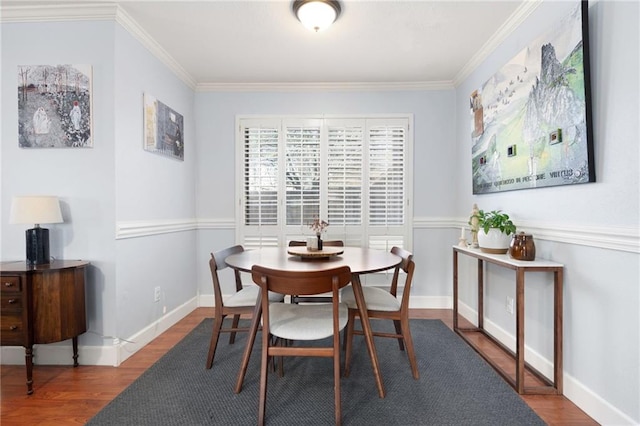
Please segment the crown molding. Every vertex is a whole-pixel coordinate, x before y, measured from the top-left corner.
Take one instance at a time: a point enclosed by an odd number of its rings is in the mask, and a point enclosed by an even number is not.
[[[296,82],[274,83],[244,83],[240,82],[228,83],[199,83],[129,15],[118,4],[109,3],[71,4],[58,5],[52,4],[9,6],[0,6],[0,22],[49,22],[99,20],[113,20],[118,23],[164,64],[182,81],[190,88],[198,92],[280,92],[381,91],[428,90],[449,90],[458,86],[541,4],[542,0],[528,0],[521,4],[509,18],[460,71],[453,80],[435,81],[389,82],[316,82],[302,83]]]
[[[192,90],[196,90],[196,81],[162,46],[158,43],[122,8],[118,6],[115,17],[115,20],[127,31],[164,64],[182,81]]]
[[[201,92],[303,92],[354,91],[392,91],[415,90],[444,90],[453,89],[454,85],[452,81],[415,81],[413,82],[314,82],[302,83],[296,82],[274,83],[200,83],[196,85],[196,91]]]
[[[454,86],[458,86],[501,44],[542,2],[542,0],[527,0],[521,4],[503,24],[465,65],[458,73],[453,80]]]
[[[47,5],[0,6],[0,22],[52,22],[77,21],[113,20],[118,23],[176,75],[182,81],[193,91],[196,87],[196,82],[192,76],[170,55],[128,14],[119,5],[110,3],[97,3],[93,4],[81,4]]]
[[[115,3],[94,3],[92,4],[64,4],[62,5],[50,4],[11,6],[0,6],[0,22],[49,22],[72,21],[109,20],[115,19],[118,7]]]

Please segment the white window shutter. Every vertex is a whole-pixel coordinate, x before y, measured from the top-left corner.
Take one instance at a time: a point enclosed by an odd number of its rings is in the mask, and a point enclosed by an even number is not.
[[[410,117],[333,117],[327,118],[293,117],[240,118],[238,140],[238,183],[239,204],[237,240],[247,247],[283,246],[289,238],[301,239],[311,235],[308,225],[315,218],[327,220],[330,225],[325,235],[326,239],[343,239],[347,245],[358,245],[385,250],[397,245],[411,250],[412,221],[408,204],[412,190],[410,157],[413,143],[409,131]]]
[[[327,182],[327,197],[328,221],[331,226],[339,226],[362,225],[363,221],[363,185],[364,179],[363,172],[364,126],[336,126],[328,125]]]
[[[321,130],[320,126],[300,126],[286,125],[285,130],[286,147],[285,152],[285,183],[286,225],[305,227],[320,215],[320,138]]]

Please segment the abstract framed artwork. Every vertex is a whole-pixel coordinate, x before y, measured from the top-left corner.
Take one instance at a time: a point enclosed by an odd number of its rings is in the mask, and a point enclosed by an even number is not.
[[[595,182],[595,169],[593,152],[588,31],[588,1],[582,1],[571,12],[543,35],[531,43],[490,78],[485,84],[470,95],[473,195],[513,190]]]
[[[21,148],[76,148],[93,146],[92,123],[92,65],[18,65],[18,143]]]
[[[144,99],[144,149],[151,152],[157,153],[184,161],[184,123],[183,116],[172,109],[152,96],[145,93],[143,97]]]

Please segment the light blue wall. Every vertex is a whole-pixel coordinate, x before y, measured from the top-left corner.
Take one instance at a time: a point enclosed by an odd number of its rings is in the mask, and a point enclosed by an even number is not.
[[[194,91],[180,80],[130,34],[118,24],[115,33],[115,57],[114,66],[116,73],[114,93],[116,118],[115,135],[116,170],[115,174],[116,214],[117,225],[123,222],[157,223],[164,221],[193,221],[195,217],[195,188],[197,145],[194,129]],[[196,245],[196,230],[116,240],[117,289],[116,304],[117,336],[124,337],[131,336],[163,317],[165,311],[169,312],[196,296],[196,271],[193,267]],[[185,150],[184,161],[143,150],[143,92],[151,95],[183,116]],[[154,302],[154,287],[161,287],[161,301]]]
[[[639,151],[639,53],[638,2],[593,2],[589,10],[589,30],[591,38],[591,57],[596,183],[472,196],[471,181],[470,119],[468,97],[512,57],[575,6],[577,2],[545,2],[458,87],[456,92],[458,161],[457,209],[459,214],[468,216],[473,203],[486,210],[501,209],[511,214],[516,222],[527,223],[544,231],[545,227],[579,229],[572,241],[536,240],[537,256],[565,263],[564,312],[564,347],[565,395],[580,404],[599,421],[608,424],[626,422],[640,423],[640,336],[639,332],[640,260],[637,246],[638,224],[640,218]],[[526,332],[528,346],[548,359],[552,359],[552,341],[549,337],[552,329],[552,286],[548,284],[550,276],[545,274],[527,279]],[[489,267],[486,311],[489,320],[513,334],[513,317],[505,312],[505,297],[514,295],[513,274]],[[607,232],[613,235],[619,230],[635,233],[635,252],[606,249]],[[585,247],[578,237],[591,232],[604,234],[599,243],[587,242]],[[472,289],[462,289],[464,301],[474,306],[476,301]],[[466,273],[474,277],[473,265],[468,263]],[[610,416],[609,407],[621,417]]]
[[[594,128],[597,183],[477,196],[471,195],[468,95],[575,3],[545,2],[455,90],[389,92],[263,93],[193,93],[115,22],[2,24],[1,103],[1,259],[8,260],[24,258],[24,227],[7,224],[12,195],[47,192],[62,197],[65,223],[51,226],[53,256],[92,260],[87,290],[89,329],[95,333],[126,338],[155,322],[161,315],[161,305],[170,310],[198,294],[212,294],[207,261],[209,252],[234,243],[235,118],[237,114],[349,114],[410,113],[414,115],[414,250],[418,264],[414,294],[418,297],[451,298],[451,246],[459,236],[450,224],[466,220],[473,202],[486,209],[503,208],[517,219],[543,229],[545,223],[587,232],[629,228],[637,236],[639,213],[638,132],[638,5],[633,2],[598,2],[590,8]],[[639,301],[640,263],[637,251],[621,251],[600,245],[550,239],[536,240],[539,256],[565,263],[565,394],[601,423],[639,423]],[[94,148],[86,150],[19,150],[16,138],[17,106],[17,64],[43,64],[86,63],[94,65]],[[181,162],[142,151],[142,93],[147,91],[185,116],[185,162]],[[527,344],[544,358],[551,359],[549,332],[552,328],[548,275],[527,279]],[[504,311],[504,297],[513,294],[513,276],[506,271],[489,268],[486,312],[491,323],[513,334],[513,318]],[[197,220],[205,225],[198,230],[116,240],[116,226],[125,222]],[[87,333],[80,338],[80,346],[112,343]],[[154,286],[163,288],[162,304],[152,303]],[[474,304],[473,291],[462,289],[462,298],[469,306]],[[463,265],[462,277],[472,278],[474,265]]]
[[[115,243],[114,239],[115,207],[115,173],[114,140],[115,106],[112,94],[114,83],[114,22],[75,22],[71,23],[2,24],[1,78],[1,189],[2,216],[1,255],[2,260],[25,259],[25,241],[24,232],[28,225],[8,225],[11,198],[16,195],[55,195],[60,197],[64,220],[63,224],[50,225],[51,255],[58,258],[90,260],[92,265],[88,270],[87,300],[88,328],[95,333],[111,335],[116,332],[115,317]],[[41,64],[91,64],[93,68],[93,149],[26,149],[18,147],[17,134],[17,65],[36,65]],[[80,344],[96,344],[96,335],[87,333],[80,336]]]
[[[198,93],[196,97],[196,121],[198,145],[197,217],[204,220],[220,220],[232,224],[235,218],[235,121],[237,115],[332,114],[384,114],[411,113],[414,118],[414,188],[414,216],[423,218],[452,216],[455,212],[455,194],[452,190],[456,177],[451,164],[455,163],[455,145],[453,124],[454,90],[435,91],[291,93]],[[449,287],[448,270],[440,267],[444,250],[451,242],[448,232],[420,229],[414,236],[414,249],[418,266],[412,294],[424,296],[446,294]],[[234,230],[213,230],[200,230],[198,241],[198,253],[208,254],[198,256],[199,291],[204,294],[212,293],[207,261],[209,253],[234,243]]]
[[[125,340],[162,317],[164,306],[168,312],[196,296],[196,273],[193,267],[196,244],[196,230],[148,237],[116,240],[116,227],[123,221],[189,220],[193,222],[195,215],[195,159],[197,155],[193,121],[194,92],[114,21],[34,24],[2,24],[2,196],[1,259],[6,260],[24,259],[26,225],[8,225],[8,218],[12,195],[47,194],[58,195],[61,199],[65,224],[50,225],[52,256],[71,259],[81,258],[91,261],[86,288],[87,296],[88,332],[80,336],[80,346],[112,345],[113,336]],[[93,65],[93,124],[94,146],[89,149],[20,149],[17,142],[17,65],[70,64]],[[142,95],[146,90],[183,115],[185,119],[186,158],[184,162],[142,150]],[[162,301],[155,304],[153,288],[158,286],[162,288]]]

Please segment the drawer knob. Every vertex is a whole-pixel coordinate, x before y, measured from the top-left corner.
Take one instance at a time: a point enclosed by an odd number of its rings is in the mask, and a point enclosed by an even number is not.
[[[11,282],[5,282],[5,287],[12,287],[13,285],[13,283]]]
[[[8,302],[9,304],[13,304],[17,303],[17,299],[9,299]]]
[[[17,330],[18,327],[15,325],[13,325],[9,327],[10,332],[11,331],[13,331]]]

